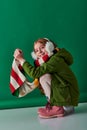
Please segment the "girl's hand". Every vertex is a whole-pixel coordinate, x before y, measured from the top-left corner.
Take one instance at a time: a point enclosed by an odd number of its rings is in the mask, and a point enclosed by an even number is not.
[[[13,55],[15,59],[19,61],[20,62],[23,58],[24,60],[23,56],[23,54],[22,50],[18,49],[17,48],[14,52],[14,55]]]

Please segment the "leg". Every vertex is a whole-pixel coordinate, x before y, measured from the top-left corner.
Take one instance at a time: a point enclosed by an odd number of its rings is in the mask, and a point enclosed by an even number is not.
[[[39,81],[41,85],[42,89],[43,89],[48,102],[47,103],[45,108],[40,108],[38,109],[38,113],[43,113],[41,112],[49,108],[50,108],[50,100],[51,86],[51,75],[49,74],[43,74],[45,75],[41,76]]]
[[[39,78],[41,79],[39,80],[42,87],[46,96],[49,102],[50,98],[51,88],[51,75],[49,74],[45,74]]]

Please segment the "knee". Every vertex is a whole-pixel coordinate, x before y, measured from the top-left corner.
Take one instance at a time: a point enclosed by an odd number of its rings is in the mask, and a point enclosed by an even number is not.
[[[45,75],[41,76],[39,80],[40,84],[41,84],[45,82],[47,82],[51,80],[51,75],[49,74],[43,74]]]
[[[45,76],[44,75],[40,77],[39,80],[40,84],[42,84],[45,80]]]

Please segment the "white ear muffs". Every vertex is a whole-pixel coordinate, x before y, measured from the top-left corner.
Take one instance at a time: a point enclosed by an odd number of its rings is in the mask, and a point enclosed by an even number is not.
[[[48,52],[48,56],[49,56],[53,55],[54,47],[53,43],[51,41],[47,41],[46,44],[46,51]]]
[[[31,55],[34,60],[38,59],[37,58],[37,57],[34,51],[30,53],[32,54]]]

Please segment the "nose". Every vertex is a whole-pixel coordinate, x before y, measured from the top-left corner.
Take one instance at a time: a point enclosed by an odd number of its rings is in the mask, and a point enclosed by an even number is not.
[[[39,53],[43,52],[41,51],[43,50],[39,49]]]

